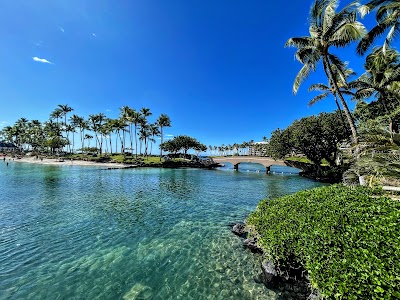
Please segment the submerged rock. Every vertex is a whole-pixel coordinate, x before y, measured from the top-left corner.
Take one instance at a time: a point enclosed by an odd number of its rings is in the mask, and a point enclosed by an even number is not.
[[[153,297],[151,288],[140,283],[138,283],[134,285],[123,297],[124,300],[130,300],[149,299]]]
[[[245,229],[245,224],[243,223],[238,223],[234,225],[232,229],[232,232],[237,235],[241,237],[245,237],[243,236],[247,235],[247,231]]]
[[[257,237],[252,237],[247,239],[246,238],[243,242],[243,245],[248,248],[253,252],[258,253],[263,253],[262,249],[257,245]]]
[[[309,282],[306,278],[296,276],[289,270],[284,276],[278,272],[276,267],[272,261],[267,259],[262,262],[261,267],[262,271],[263,281],[266,287],[280,292],[283,297],[293,299],[308,299],[312,296],[311,292]],[[313,298],[315,300],[319,298]]]

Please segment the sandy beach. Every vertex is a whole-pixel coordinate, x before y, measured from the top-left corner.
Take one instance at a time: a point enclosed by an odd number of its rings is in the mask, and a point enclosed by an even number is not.
[[[47,165],[70,166],[93,166],[107,168],[131,168],[134,166],[132,165],[125,164],[119,163],[102,163],[94,162],[79,160],[72,160],[66,159],[63,161],[58,160],[60,159],[53,159],[43,158],[43,160],[39,159],[37,159],[34,157],[23,157],[19,159],[10,157],[11,156],[7,156],[5,161],[10,161],[17,162],[30,163]]]

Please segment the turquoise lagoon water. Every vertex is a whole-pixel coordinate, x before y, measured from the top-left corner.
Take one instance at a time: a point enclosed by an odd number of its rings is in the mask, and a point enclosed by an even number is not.
[[[241,240],[230,232],[228,224],[243,220],[256,206],[259,200],[266,197],[275,197],[320,185],[297,175],[290,175],[288,168],[272,169],[281,174],[268,176],[262,173],[264,168],[243,164],[240,172],[234,172],[227,167],[214,171],[194,169],[148,169],[104,170],[94,167],[62,166],[48,166],[10,162],[9,166],[0,161],[0,299],[276,299],[280,297],[254,280],[260,273],[259,257],[243,248]]]

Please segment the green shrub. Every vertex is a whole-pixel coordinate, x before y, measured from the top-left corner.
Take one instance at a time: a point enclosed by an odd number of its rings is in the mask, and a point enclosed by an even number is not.
[[[290,268],[290,264],[300,264],[306,269],[312,286],[320,291],[322,295],[328,298],[349,299],[395,299],[400,297],[400,202],[381,196],[381,190],[360,187],[352,188],[339,185],[325,187],[304,191],[277,199],[261,201],[256,210],[249,216],[247,224],[257,232],[261,246],[279,268]]]

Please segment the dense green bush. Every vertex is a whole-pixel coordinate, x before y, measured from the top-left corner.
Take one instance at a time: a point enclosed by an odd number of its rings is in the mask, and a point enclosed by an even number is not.
[[[307,270],[308,276],[313,287],[319,290],[322,295],[328,298],[349,299],[395,299],[400,297],[400,202],[381,196],[379,191],[373,190],[363,187],[352,188],[339,185],[325,187],[304,191],[277,199],[261,201],[256,210],[249,217],[247,223],[250,228],[254,228],[259,236],[259,242],[261,246],[279,268],[287,269],[292,265],[300,264]]]

